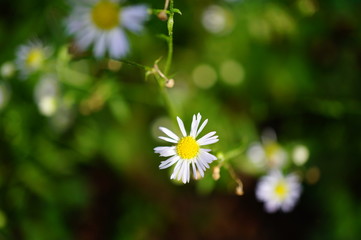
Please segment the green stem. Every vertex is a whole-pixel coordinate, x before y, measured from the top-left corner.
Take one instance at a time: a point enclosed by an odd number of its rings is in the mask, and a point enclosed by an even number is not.
[[[167,24],[168,32],[168,37],[167,41],[168,45],[168,53],[165,67],[164,74],[167,75],[168,75],[172,61],[173,53],[173,34],[174,16],[174,11],[173,6],[174,8],[174,4],[173,0],[170,0],[169,12],[169,16]]]
[[[172,119],[176,119],[177,115],[173,103],[172,103],[166,88],[164,85],[164,79],[158,76],[156,76],[156,78],[160,91],[161,94],[165,103],[166,109],[167,107],[168,112]]]
[[[149,67],[145,66],[129,60],[121,60],[119,61],[127,64],[130,65],[146,70],[146,71],[150,69]]]
[[[243,150],[243,149],[239,147],[239,148],[234,149],[224,154],[224,161],[229,160],[229,159],[234,158],[242,154]]]

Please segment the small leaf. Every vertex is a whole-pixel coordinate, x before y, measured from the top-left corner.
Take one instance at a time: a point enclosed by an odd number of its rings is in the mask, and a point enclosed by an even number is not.
[[[158,34],[157,37],[163,39],[167,41],[169,41],[169,37],[167,35],[163,34]]]
[[[175,8],[173,8],[173,12],[176,13],[180,14],[181,16],[182,14],[182,13],[179,9]]]

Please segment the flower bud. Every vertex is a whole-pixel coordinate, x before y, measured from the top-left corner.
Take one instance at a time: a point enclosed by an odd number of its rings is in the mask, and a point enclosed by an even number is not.
[[[218,166],[214,167],[212,176],[215,181],[219,180],[220,176],[220,168],[221,167]]]
[[[157,17],[162,21],[166,21],[168,18],[168,17],[165,10],[162,10],[162,11],[158,13]]]
[[[174,83],[174,79],[170,79],[168,80],[167,80],[165,85],[167,88],[171,88],[174,87],[175,81]]]

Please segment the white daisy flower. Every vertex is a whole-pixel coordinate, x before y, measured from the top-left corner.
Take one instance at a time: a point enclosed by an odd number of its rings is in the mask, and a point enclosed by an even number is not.
[[[78,47],[84,50],[93,44],[93,53],[98,58],[105,56],[106,52],[113,58],[120,58],[125,56],[129,50],[129,44],[125,34],[124,29],[128,30],[135,33],[139,33],[143,28],[144,23],[148,17],[147,6],[145,5],[139,5],[123,7],[119,5],[120,0],[82,0],[84,1],[74,3],[77,4],[67,21],[67,29],[68,33],[75,36],[75,40]]]
[[[265,203],[265,210],[270,213],[272,213],[280,209],[284,212],[288,212],[292,210],[297,202],[300,196],[302,189],[299,179],[296,174],[290,174],[287,176],[283,176],[281,172],[276,170],[271,172],[266,176],[262,177],[258,183],[256,189],[256,195],[257,199]]]
[[[277,168],[281,168],[286,164],[287,158],[287,154],[286,152],[281,145],[274,141],[269,141],[262,144],[259,142],[252,143],[246,153],[247,157],[251,160],[252,163],[261,168],[266,168],[270,169]]]
[[[26,44],[19,47],[17,51],[16,63],[22,77],[25,78],[30,74],[38,71],[41,70],[45,63],[45,62],[49,57],[51,53],[51,49],[43,44],[43,43],[37,40],[35,41],[30,41]]]
[[[158,138],[174,144],[174,146],[163,146],[154,148],[155,153],[159,153],[163,157],[170,157],[168,160],[162,161],[159,167],[161,169],[167,168],[175,164],[171,179],[182,180],[184,184],[190,181],[190,165],[192,167],[194,178],[197,179],[197,170],[203,178],[205,169],[209,168],[209,164],[213,161],[217,159],[214,155],[210,154],[211,149],[204,149],[200,147],[218,142],[218,137],[215,131],[210,132],[199,139],[196,139],[208,122],[207,118],[200,126],[201,120],[201,116],[198,112],[198,115],[193,115],[193,120],[191,126],[191,130],[188,136],[182,120],[178,117],[177,118],[178,124],[182,134],[181,138],[167,128],[162,127],[158,128],[168,136],[166,137],[161,136]]]

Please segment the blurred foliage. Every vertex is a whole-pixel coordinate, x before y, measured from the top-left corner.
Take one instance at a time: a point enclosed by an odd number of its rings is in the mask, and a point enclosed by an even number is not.
[[[221,140],[211,151],[222,154],[239,147],[244,153],[251,142],[259,141],[262,130],[268,127],[275,129],[279,142],[289,149],[300,142],[310,149],[310,159],[303,168],[305,181],[303,194],[294,211],[289,214],[278,213],[271,215],[264,212],[262,204],[255,199],[254,190],[258,174],[248,164],[244,154],[231,158],[230,162],[244,185],[244,197],[234,195],[236,184],[227,170],[221,167],[219,181],[213,181],[212,170],[208,170],[204,179],[184,186],[169,180],[169,171],[159,171],[158,166],[162,159],[153,153],[153,147],[160,145],[158,126],[176,127],[174,120],[168,114],[156,83],[152,77],[145,80],[144,71],[128,64],[95,59],[90,56],[74,56],[68,51],[73,39],[65,34],[64,21],[72,7],[71,0],[0,1],[0,63],[15,60],[17,46],[37,37],[55,49],[49,67],[59,80],[62,106],[53,117],[47,117],[40,114],[34,98],[34,88],[40,77],[36,75],[25,81],[16,77],[0,79],[0,83],[8,89],[9,99],[0,114],[0,239],[54,240],[59,239],[299,239],[357,239],[361,237],[361,192],[358,184],[361,165],[361,136],[358,128],[361,122],[361,59],[360,2],[356,0],[333,0],[325,1],[309,0],[283,1],[279,0],[175,1],[175,6],[182,11],[182,16],[176,14],[174,29],[174,60],[170,71],[175,81],[175,87],[167,90],[180,116],[190,125],[192,114],[199,112],[209,120],[206,130],[216,130]],[[152,16],[143,35],[129,35],[132,50],[127,59],[149,66],[153,65],[156,59],[167,54],[166,43],[156,35],[167,32],[166,23]],[[163,8],[164,1],[146,1],[153,8]]]

